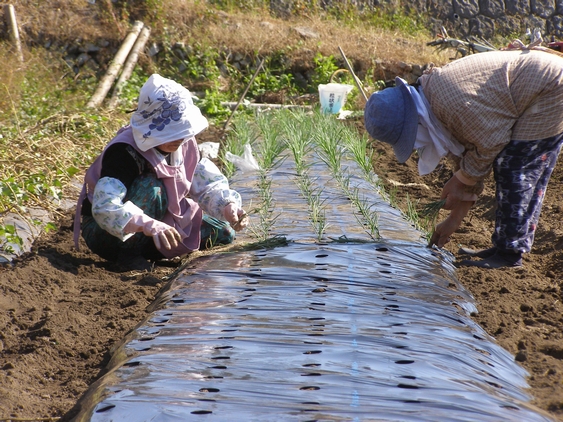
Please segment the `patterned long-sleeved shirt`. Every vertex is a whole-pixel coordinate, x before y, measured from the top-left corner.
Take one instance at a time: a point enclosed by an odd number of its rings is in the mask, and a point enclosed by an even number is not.
[[[500,51],[475,54],[455,61],[422,76],[419,81],[435,115],[466,149],[459,165],[465,177],[476,181],[483,180],[490,172],[494,159],[511,140],[530,141],[543,139],[563,133],[563,57],[542,51],[526,50]]]
[[[96,186],[92,204],[86,199],[82,209],[83,214],[95,216],[96,220],[104,230],[125,241],[132,234],[124,233],[124,228],[133,215],[142,214],[142,210],[129,201],[123,202],[128,189],[138,175],[145,171],[151,171],[150,164],[131,147],[123,143],[118,143],[108,148],[102,163],[101,177]],[[208,215],[223,220],[223,208],[230,203],[235,203],[238,207],[242,207],[242,201],[238,192],[229,188],[228,180],[220,171],[214,163],[205,158],[200,160],[196,167],[190,191],[190,196]]]

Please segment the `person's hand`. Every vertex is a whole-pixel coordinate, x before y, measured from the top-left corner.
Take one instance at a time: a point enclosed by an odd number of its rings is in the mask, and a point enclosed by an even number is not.
[[[451,235],[458,229],[460,225],[452,218],[448,217],[441,223],[437,224],[429,242],[429,246],[435,245],[440,248],[450,241]]]
[[[477,194],[465,192],[466,185],[460,181],[456,175],[454,174],[450,179],[444,186],[440,199],[446,199],[446,203],[444,204],[443,208],[447,210],[452,210],[458,207],[461,202],[468,201],[472,201],[472,202],[477,200]]]
[[[235,231],[239,231],[247,227],[248,223],[248,218],[246,212],[242,209],[237,207],[235,203],[231,203],[224,207],[223,213],[225,220],[232,226]]]
[[[429,246],[431,247],[435,245],[440,248],[450,241],[451,236],[460,226],[463,220],[469,211],[469,210],[474,203],[474,201],[461,201],[455,209],[452,210],[447,218],[441,223],[437,224],[429,242]]]
[[[147,236],[152,237],[155,245],[159,250],[163,248],[169,250],[178,246],[182,239],[177,230],[173,227],[167,224],[152,218],[145,214],[138,214],[131,218],[125,227],[124,232],[127,233],[143,232]]]
[[[157,249],[161,250],[162,248],[169,250],[178,246],[179,242],[181,242],[181,236],[175,228],[165,223],[153,219],[153,220],[146,223],[143,227],[143,233],[148,236],[152,237]]]

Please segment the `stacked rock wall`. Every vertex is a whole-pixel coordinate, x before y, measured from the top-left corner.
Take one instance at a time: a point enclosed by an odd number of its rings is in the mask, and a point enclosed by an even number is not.
[[[439,32],[440,27],[444,26],[448,31],[450,36],[461,37],[472,35],[489,39],[497,35],[522,37],[528,29],[533,30],[538,27],[545,38],[552,36],[558,38],[563,36],[563,0],[380,0],[321,0],[316,3],[322,8],[327,8],[341,6],[354,6],[361,10],[371,10],[378,8],[402,9],[409,13],[430,15],[430,29]],[[270,9],[277,14],[290,14],[292,10],[298,9],[301,0],[270,0]]]

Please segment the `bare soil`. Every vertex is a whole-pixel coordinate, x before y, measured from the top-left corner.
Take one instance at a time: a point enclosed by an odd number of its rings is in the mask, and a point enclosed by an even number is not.
[[[79,252],[74,249],[72,237],[72,212],[67,212],[58,231],[44,235],[34,244],[32,251],[9,266],[0,268],[0,419],[61,417],[67,420],[74,404],[93,382],[102,375],[111,355],[111,349],[132,329],[146,317],[147,307],[166,283],[163,279],[172,272],[174,268],[158,266],[153,274],[123,272],[89,252],[84,244]],[[561,285],[563,274],[562,208],[563,169],[557,168],[550,183],[533,253],[525,255],[523,268],[492,270],[461,268],[456,272],[459,280],[476,298],[479,313],[472,317],[482,326],[529,371],[530,393],[535,397],[534,404],[550,412],[556,420],[563,420],[563,329]],[[420,198],[421,204],[437,199],[442,185],[452,174],[447,164],[429,176],[419,178],[413,158],[403,165],[397,164],[391,151],[379,142],[376,146],[379,155],[377,168],[387,183],[398,185],[398,199],[404,201],[407,191],[412,198]],[[468,218],[447,248],[455,253],[459,245],[487,248],[490,244],[495,193],[490,182]],[[199,141],[217,140],[216,131],[211,129]]]
[[[89,252],[84,245],[80,251],[74,249],[72,238],[72,211],[66,211],[59,222],[60,230],[43,235],[34,245],[33,249],[10,265],[0,268],[0,421],[12,419],[69,418],[69,411],[89,386],[103,374],[114,346],[147,315],[147,307],[166,284],[163,278],[172,272],[173,268],[160,266],[151,274],[123,272]],[[475,297],[479,313],[472,317],[529,371],[529,382],[535,405],[550,412],[556,420],[563,420],[563,302],[562,289],[563,272],[563,168],[557,167],[553,175],[547,193],[533,251],[524,257],[524,266],[520,268],[493,270],[461,268],[456,271],[458,279]],[[391,151],[380,143],[375,149],[380,155],[377,162],[378,173],[387,184],[397,184],[399,200],[404,202],[407,194],[423,203],[437,200],[443,185],[452,174],[447,164],[426,177],[418,176],[415,160],[411,159],[405,164],[398,164]],[[415,51],[412,44],[398,44],[395,39],[388,39],[385,47],[375,43],[376,35],[366,40],[355,34],[345,35],[345,28],[322,32],[325,47],[341,43],[349,57],[358,57],[356,64],[367,70],[373,57],[400,57]],[[483,194],[458,232],[446,247],[455,255],[459,245],[478,248],[490,246],[494,215],[494,188],[490,180]],[[27,37],[32,29],[53,27],[48,14],[39,13],[35,2],[19,0],[18,17],[27,16]],[[246,40],[253,45],[265,38],[260,21],[245,22],[244,29],[260,36],[236,37],[224,29],[225,40]],[[65,19],[67,29],[75,34],[73,22],[96,24],[96,19]],[[217,131],[209,130],[198,141],[218,141]],[[286,42],[277,27],[271,38]],[[81,9],[86,2],[76,0],[68,3]],[[91,36],[83,30],[85,41],[99,33],[101,27]],[[60,7],[73,16],[73,7]],[[205,30],[211,34],[212,25],[208,22]],[[307,61],[314,52],[315,46],[307,56]],[[359,60],[364,56],[368,57],[364,64]],[[308,42],[320,44],[317,39]]]
[[[524,256],[522,267],[491,270],[469,267],[459,267],[456,272],[458,279],[474,295],[479,313],[472,316],[500,345],[514,355],[516,361],[529,372],[530,394],[534,396],[534,404],[552,414],[556,420],[563,420],[563,306],[562,302],[563,256],[563,197],[563,170],[560,166],[555,169],[548,187],[541,217],[532,252]],[[378,173],[389,183],[398,182],[399,196],[405,200],[406,194],[420,200],[420,205],[438,200],[443,185],[452,175],[451,166],[446,162],[432,173],[423,177],[418,176],[416,161],[412,158],[402,165],[396,162],[392,151],[385,144],[377,143],[376,150],[381,154],[376,169],[382,169]],[[482,194],[460,228],[445,247],[460,260],[468,257],[457,254],[460,246],[478,249],[490,247],[495,215],[495,191],[492,177],[490,177]],[[441,210],[441,217],[445,218],[447,211]]]

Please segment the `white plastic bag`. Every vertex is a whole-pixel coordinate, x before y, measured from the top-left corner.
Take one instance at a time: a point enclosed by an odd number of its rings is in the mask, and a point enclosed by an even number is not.
[[[237,169],[242,172],[251,172],[256,171],[261,169],[257,162],[252,153],[251,145],[248,143],[244,145],[244,151],[242,156],[238,156],[231,153],[232,152],[227,151],[225,155],[226,159],[234,164]]]
[[[198,144],[198,146],[200,153],[201,157],[204,158],[214,159],[218,157],[219,148],[220,144],[217,142],[203,142],[205,143]]]

